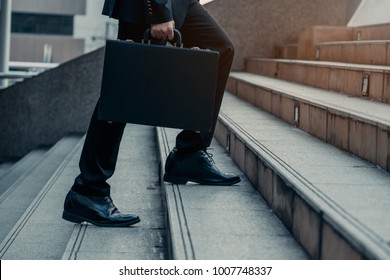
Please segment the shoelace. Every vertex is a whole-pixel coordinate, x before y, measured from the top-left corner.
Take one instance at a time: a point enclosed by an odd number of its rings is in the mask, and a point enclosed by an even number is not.
[[[207,149],[204,150],[205,156],[211,164],[215,164],[215,162],[213,158],[213,154],[208,152]]]

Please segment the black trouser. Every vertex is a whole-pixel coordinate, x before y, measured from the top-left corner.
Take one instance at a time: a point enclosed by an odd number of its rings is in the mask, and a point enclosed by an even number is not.
[[[211,131],[207,132],[183,131],[179,133],[176,139],[176,148],[180,150],[194,151],[207,148],[210,144],[212,139],[226,84],[233,59],[234,53],[234,48],[232,43],[229,38],[219,25],[199,3],[195,1],[190,5],[185,21],[180,29],[182,34],[184,47],[191,47],[195,46],[206,49],[215,50],[219,52],[220,56],[213,120],[213,125]],[[81,156],[79,165],[81,173],[76,178],[72,189],[77,192],[89,195],[101,195],[105,196],[110,194],[110,186],[105,182],[113,175],[115,168],[120,144],[125,126],[125,123],[110,123],[98,120],[97,115],[98,102],[91,119]],[[144,25],[131,24],[119,21],[118,39],[131,39],[135,41],[140,41],[146,28]]]

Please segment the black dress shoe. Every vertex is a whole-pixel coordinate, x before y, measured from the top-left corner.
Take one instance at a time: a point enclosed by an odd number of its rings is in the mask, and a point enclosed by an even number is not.
[[[110,196],[103,197],[82,195],[72,190],[70,190],[66,196],[62,218],[68,221],[76,223],[88,222],[97,226],[106,227],[126,227],[134,224],[140,222],[140,218],[137,216],[129,214],[122,214],[115,206]]]
[[[198,183],[204,185],[232,185],[241,181],[240,177],[236,175],[221,173],[216,166],[212,158],[212,155],[203,150],[201,150],[191,153],[183,153],[174,148],[169,155],[166,161],[164,179],[166,181],[175,184],[185,184],[189,181]]]

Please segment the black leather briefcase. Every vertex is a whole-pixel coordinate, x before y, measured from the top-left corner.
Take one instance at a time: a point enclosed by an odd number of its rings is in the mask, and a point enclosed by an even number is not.
[[[181,34],[175,29],[175,47],[171,46],[152,45],[145,43],[136,43],[131,41],[107,40],[106,45],[99,110],[99,119],[116,122],[129,123],[176,128],[200,131],[207,131],[211,129],[219,56],[218,52],[206,50],[182,48]]]

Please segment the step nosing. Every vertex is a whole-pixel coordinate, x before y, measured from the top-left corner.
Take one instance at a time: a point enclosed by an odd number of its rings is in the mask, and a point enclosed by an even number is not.
[[[77,259],[77,255],[80,250],[80,248],[85,237],[88,225],[85,223],[81,224],[76,224],[73,231],[71,236],[68,242],[67,248],[66,248],[62,257],[62,260],[75,260]]]
[[[179,259],[192,260],[196,259],[192,240],[190,232],[188,228],[182,201],[180,199],[180,190],[176,185],[167,183],[163,181],[161,183],[164,190],[166,205],[167,209],[166,210],[169,214],[168,223],[169,221],[169,229],[171,237],[171,253],[173,259]],[[168,157],[169,152],[173,148],[169,146],[168,136],[165,129],[161,128],[157,128],[157,135],[159,146],[159,152],[161,160],[160,170],[165,170],[165,163],[163,159]]]
[[[357,44],[361,45],[366,44],[390,44],[390,40],[389,40],[383,39],[385,40],[364,40],[346,41],[340,41],[322,42],[318,43],[313,46],[330,46],[339,45],[343,45],[352,44],[350,45]]]
[[[260,61],[280,63],[291,64],[296,64],[312,66],[321,67],[332,67],[338,69],[348,69],[358,71],[371,71],[383,73],[390,73],[390,66],[384,65],[378,65],[362,64],[354,63],[338,62],[330,61],[310,60],[288,59],[283,59],[261,58],[247,58],[251,61]]]

